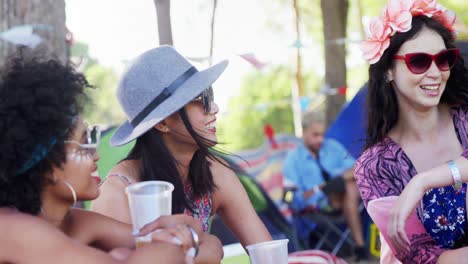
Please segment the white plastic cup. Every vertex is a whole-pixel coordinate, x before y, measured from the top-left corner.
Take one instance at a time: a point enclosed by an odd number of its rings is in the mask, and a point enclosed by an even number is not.
[[[163,181],[146,181],[142,182],[131,184],[124,189],[127,195],[132,222],[133,230],[136,234],[145,225],[157,219],[163,215],[171,215],[172,201],[172,192],[175,188],[171,183]],[[136,237],[136,246],[139,247],[147,243],[151,242],[151,233],[143,237]]]
[[[251,264],[288,264],[288,247],[287,247],[289,240],[287,239],[282,239],[280,240],[276,240],[264,242],[259,243],[246,246],[249,253]]]

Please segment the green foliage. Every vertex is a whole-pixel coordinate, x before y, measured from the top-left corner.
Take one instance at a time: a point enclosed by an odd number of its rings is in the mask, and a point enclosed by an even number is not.
[[[115,95],[116,88],[118,81],[118,77],[114,70],[103,66],[99,64],[95,64],[86,69],[84,73],[90,83],[97,87],[88,92],[90,99],[89,103],[85,107],[84,116],[88,122],[93,123],[109,125],[115,125],[125,119],[125,115],[122,111]]]
[[[292,72],[285,66],[281,66],[265,72],[259,71],[253,73],[245,79],[239,95],[231,100],[229,106],[229,111],[226,115],[221,117],[219,122],[219,141],[226,144],[221,147],[230,151],[235,151],[253,148],[260,146],[264,141],[264,128],[265,124],[270,124],[277,133],[294,133],[293,120],[291,105],[291,82],[294,80]],[[319,84],[318,77],[311,73],[303,77],[305,85],[308,94],[318,90]]]
[[[89,83],[96,87],[94,89],[90,89],[87,93],[90,99],[85,106],[83,116],[88,122],[94,124],[115,125],[125,119],[125,116],[118,103],[115,94],[118,81],[118,77],[116,73],[112,68],[104,67],[93,57],[89,53],[89,48],[87,44],[80,42],[75,42],[71,49],[71,59],[77,66],[78,70],[81,70],[86,77]]]
[[[91,66],[97,64],[98,62],[95,58],[91,57],[89,53],[89,47],[86,43],[80,42],[75,42],[71,47],[71,59],[74,63],[78,65],[78,67],[85,70]]]

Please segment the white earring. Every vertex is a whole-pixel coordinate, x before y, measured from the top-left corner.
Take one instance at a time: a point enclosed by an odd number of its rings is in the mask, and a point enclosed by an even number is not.
[[[68,181],[64,180],[62,180],[60,179],[59,181],[64,183],[68,188],[71,192],[73,197],[73,201],[74,201],[72,206],[75,206],[77,202],[77,196],[76,192],[73,187]]]

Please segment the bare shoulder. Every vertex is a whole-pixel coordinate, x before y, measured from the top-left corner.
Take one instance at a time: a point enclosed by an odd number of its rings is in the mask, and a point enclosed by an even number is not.
[[[137,160],[125,160],[115,165],[110,171],[108,175],[114,175],[127,177],[131,182],[138,182],[139,180],[139,174],[140,162]]]
[[[3,258],[15,257],[17,253],[27,249],[32,246],[40,246],[36,243],[46,244],[57,239],[66,239],[65,235],[57,230],[57,229],[40,218],[39,217],[23,213],[7,208],[0,208],[0,233],[2,234],[0,237],[0,248],[6,249],[4,253],[0,254],[0,260]],[[9,252],[13,255],[8,256]],[[3,256],[5,252],[7,256]]]
[[[0,228],[2,235],[6,235],[10,232],[14,233],[25,228],[29,229],[30,228],[47,228],[47,223],[38,217],[19,212],[15,210],[7,208],[0,208]]]
[[[217,185],[221,184],[222,185],[227,184],[231,181],[238,181],[236,174],[232,168],[230,168],[228,162],[223,159],[218,157],[219,160],[209,159],[208,159],[211,164],[210,169],[212,173],[215,184]],[[227,181],[228,183],[225,182]]]
[[[127,197],[125,193],[125,188],[130,184],[138,181],[138,170],[139,162],[132,160],[127,160],[116,165],[110,172],[105,181],[100,188],[100,194],[98,198],[92,201],[91,206],[91,210],[125,223],[129,223],[131,222],[129,213]]]
[[[120,199],[125,196],[125,188],[130,184],[138,181],[138,166],[137,161],[133,160],[127,160],[121,162],[113,167],[110,171],[105,180],[100,187],[100,193],[99,197],[92,202],[92,209],[98,204],[102,202],[106,203]]]
[[[234,170],[230,168],[225,160],[221,159],[218,161],[210,159],[211,164],[210,168],[212,173],[214,182],[216,186],[216,188],[213,194],[213,211],[219,213],[228,203],[240,195],[245,192],[241,183]]]

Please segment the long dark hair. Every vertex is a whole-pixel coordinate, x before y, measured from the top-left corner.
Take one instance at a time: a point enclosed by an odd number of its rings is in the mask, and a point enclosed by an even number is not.
[[[140,181],[159,180],[171,182],[175,186],[172,197],[172,213],[182,213],[184,209],[193,210],[191,206],[192,202],[186,200],[181,176],[177,168],[177,161],[165,144],[159,131],[155,129],[151,129],[138,138],[135,145],[124,160],[140,160],[141,164],[139,172]],[[215,143],[199,135],[193,128],[188,118],[185,108],[182,108],[179,112],[181,118],[186,128],[198,146],[198,149],[195,153],[190,163],[189,168],[188,181],[192,186],[193,192],[195,197],[199,197],[215,190],[216,186],[213,179],[208,158],[219,162],[228,168],[227,164],[215,155],[209,147]],[[214,150],[214,153],[219,152],[219,150]]]
[[[454,35],[445,27],[435,19],[424,16],[417,16],[412,18],[412,28],[407,32],[402,33],[398,32],[390,38],[390,44],[378,62],[370,66],[369,71],[369,79],[367,101],[367,134],[365,148],[366,149],[383,140],[389,131],[394,127],[398,120],[399,112],[397,98],[394,89],[391,88],[387,76],[387,71],[394,66],[394,56],[405,42],[415,38],[418,34],[425,27],[439,34],[442,38],[445,44],[446,48],[455,48],[455,43]],[[451,106],[462,105],[466,105],[468,101],[468,70],[464,64],[464,60],[461,55],[455,66],[451,69],[451,73],[447,83],[447,87],[442,95],[440,102]]]

